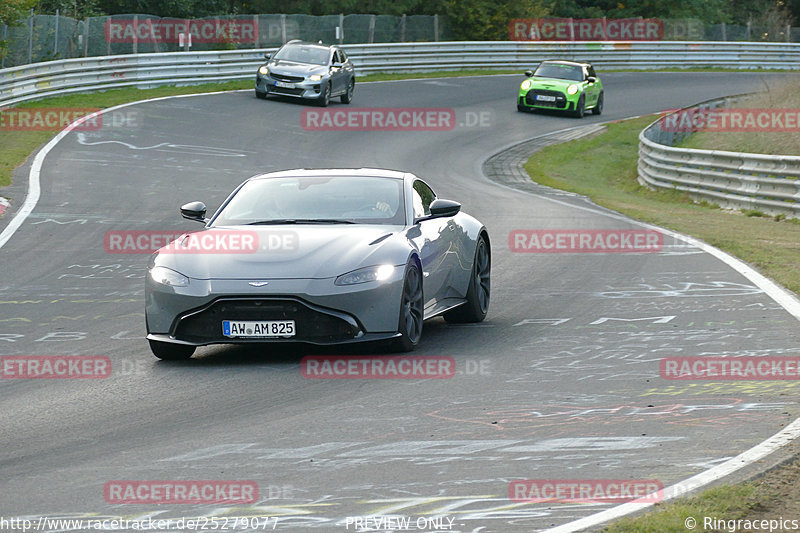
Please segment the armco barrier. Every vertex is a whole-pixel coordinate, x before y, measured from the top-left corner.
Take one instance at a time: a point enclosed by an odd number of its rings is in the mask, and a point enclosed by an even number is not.
[[[528,69],[543,59],[554,58],[586,60],[592,62],[600,69],[625,69],[716,66],[720,67],[800,69],[800,44],[791,43],[715,42],[690,42],[670,41],[648,42],[515,42],[453,42],[344,45],[359,73],[379,72],[413,72],[461,69]],[[143,54],[71,59],[39,63],[0,70],[0,107],[52,95],[128,86],[147,87],[169,84],[192,84],[252,78],[264,54],[275,49],[247,50]]]
[[[772,155],[680,148],[674,146],[690,133],[686,132],[663,131],[661,118],[648,126],[639,135],[638,181],[647,187],[674,189],[688,193],[690,197],[733,209],[756,209],[769,214],[782,214],[792,217],[800,217],[800,156]],[[712,100],[686,109],[727,107],[737,96]]]

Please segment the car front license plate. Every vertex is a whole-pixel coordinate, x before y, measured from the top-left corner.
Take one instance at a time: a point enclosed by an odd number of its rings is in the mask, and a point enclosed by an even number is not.
[[[553,102],[557,101],[555,96],[545,95],[536,95],[536,100],[539,101]]]
[[[223,336],[234,338],[257,338],[280,337],[291,337],[296,336],[295,321],[291,320],[271,321],[240,321],[222,320]]]
[[[295,88],[295,84],[294,83],[290,83],[278,81],[275,82],[276,87],[287,88]]]

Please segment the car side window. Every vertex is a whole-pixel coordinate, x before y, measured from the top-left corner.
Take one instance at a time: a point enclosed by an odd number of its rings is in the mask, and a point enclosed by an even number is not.
[[[334,50],[333,61],[335,63],[343,63],[341,52],[340,50]]]
[[[415,180],[413,187],[413,201],[414,217],[418,218],[430,215],[430,205],[436,198],[435,194],[425,183],[420,180]]]

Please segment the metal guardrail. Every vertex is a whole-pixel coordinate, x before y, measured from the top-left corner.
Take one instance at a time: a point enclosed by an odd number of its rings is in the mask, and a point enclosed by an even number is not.
[[[622,69],[720,66],[724,67],[794,69],[800,69],[800,43],[707,42],[660,41],[656,42],[504,42],[453,42],[344,45],[355,65],[358,73],[381,72],[414,72],[461,69],[528,69],[543,59],[554,58],[586,60],[592,62],[600,69]],[[0,70],[0,107],[47,96],[128,86],[144,88],[170,84],[183,85],[252,78],[265,53],[273,49],[143,54],[70,59],[39,63]]]
[[[800,156],[773,155],[681,148],[673,146],[692,133],[686,132],[663,131],[664,116],[651,124],[639,134],[638,182],[652,188],[667,188],[686,192],[694,199],[716,204],[726,208],[741,209],[756,209],[769,214],[782,214],[793,217],[800,217]],[[694,109],[712,109],[727,106],[739,97],[727,97],[713,100],[674,112],[679,113]]]

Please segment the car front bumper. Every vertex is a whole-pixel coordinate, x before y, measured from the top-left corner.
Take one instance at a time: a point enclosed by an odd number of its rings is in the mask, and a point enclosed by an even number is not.
[[[579,92],[574,95],[568,95],[559,91],[540,90],[533,88],[526,91],[519,91],[518,103],[523,106],[533,109],[547,109],[563,111],[574,111],[581,93]],[[542,101],[536,97],[541,95],[556,98],[552,101]]]
[[[313,81],[306,80],[299,82],[288,82],[294,86],[290,88],[277,86],[278,81],[269,75],[265,76],[257,74],[255,86],[256,91],[266,94],[276,95],[308,99],[316,99],[320,97],[321,93],[321,88],[327,83],[325,79],[318,81]]]
[[[226,343],[301,342],[317,344],[333,344],[386,339],[397,336],[403,280],[403,268],[397,268],[393,277],[381,282],[370,282],[346,286],[336,286],[333,279],[294,279],[272,280],[265,287],[251,287],[247,280],[191,280],[187,287],[166,286],[148,280],[146,284],[146,304],[145,309],[148,339],[195,346]],[[250,321],[295,320],[296,335],[292,337],[233,338],[224,336],[222,330],[222,320]]]

